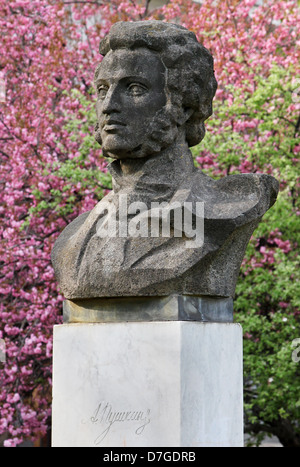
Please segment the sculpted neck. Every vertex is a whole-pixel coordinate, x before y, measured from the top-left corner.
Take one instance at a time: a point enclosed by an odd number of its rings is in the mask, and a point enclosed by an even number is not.
[[[197,170],[194,165],[192,155],[185,141],[179,144],[177,140],[174,144],[163,150],[158,154],[146,158],[136,159],[116,160],[111,163],[109,167],[113,180],[113,188],[115,192],[128,188],[149,191],[149,187],[151,187],[152,192],[164,190],[167,191],[173,191],[179,187],[185,180]]]

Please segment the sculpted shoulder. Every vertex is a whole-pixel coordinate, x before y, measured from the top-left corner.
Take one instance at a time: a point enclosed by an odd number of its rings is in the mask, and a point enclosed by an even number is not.
[[[238,220],[242,223],[250,222],[256,218],[261,218],[270,207],[275,203],[279,189],[279,183],[274,177],[264,174],[244,174],[230,175],[217,180],[213,179],[198,171],[193,178],[193,185],[191,190],[196,198],[204,202],[205,219],[224,219]]]
[[[79,229],[83,226],[85,221],[88,217],[91,211],[86,211],[88,212],[83,213],[76,218],[69,224],[66,226],[57,239],[52,250],[51,255],[52,262],[56,262],[62,250],[66,245],[69,241],[71,237],[77,233]]]

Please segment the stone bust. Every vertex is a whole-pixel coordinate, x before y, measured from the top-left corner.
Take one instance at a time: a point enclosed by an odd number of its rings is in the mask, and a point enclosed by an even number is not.
[[[219,297],[233,297],[239,271],[249,239],[264,214],[275,202],[278,191],[278,183],[272,176],[261,174],[231,175],[218,180],[208,177],[195,167],[189,147],[199,144],[205,133],[204,121],[212,114],[212,102],[217,86],[214,75],[212,55],[197,40],[193,33],[178,25],[159,21],[120,22],[113,25],[109,33],[100,43],[100,52],[104,57],[95,72],[95,85],[97,92],[95,138],[101,144],[104,156],[114,159],[109,168],[113,181],[113,190],[90,211],[82,214],[67,226],[58,238],[52,252],[52,261],[61,290],[67,300],[107,297],[165,296],[174,294]],[[169,231],[165,236],[160,229],[151,235],[128,226],[149,226],[149,211],[157,214],[156,221],[160,222],[161,216],[152,206],[161,204],[169,206],[189,206],[191,232],[199,219],[203,219],[203,240],[188,246],[187,239],[193,237],[184,231],[178,232],[174,211],[169,211]],[[103,234],[111,231],[113,235]],[[203,207],[197,212],[198,205]]]

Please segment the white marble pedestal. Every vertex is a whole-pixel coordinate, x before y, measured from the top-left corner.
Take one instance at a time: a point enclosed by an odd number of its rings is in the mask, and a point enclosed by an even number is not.
[[[243,447],[243,395],[242,372],[242,330],[240,325],[231,323],[215,323],[167,321],[159,322],[86,323],[58,325],[54,327],[52,442],[53,447],[199,447]]]

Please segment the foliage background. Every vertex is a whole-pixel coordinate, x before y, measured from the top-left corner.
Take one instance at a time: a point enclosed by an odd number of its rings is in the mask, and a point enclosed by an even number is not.
[[[112,23],[121,20],[159,19],[178,22],[194,31],[215,58],[215,70],[219,86],[215,100],[213,117],[207,123],[207,134],[202,143],[192,149],[195,161],[206,173],[216,178],[234,173],[264,172],[272,174],[280,181],[280,192],[277,203],[266,215],[251,239],[241,271],[236,293],[235,318],[244,328],[245,431],[250,435],[249,443],[259,444],[266,433],[277,435],[284,446],[300,446],[300,427],[299,362],[292,358],[293,340],[299,337],[299,266],[297,253],[299,242],[299,135],[300,123],[299,32],[300,16],[297,1],[277,0],[203,0],[200,4],[191,1],[171,0],[158,9],[151,9],[151,1],[116,0],[108,1],[0,0],[0,151],[1,217],[0,236],[0,338],[6,349],[6,360],[0,367],[0,433],[5,437],[4,446],[17,446],[25,439],[38,439],[49,430],[51,410],[52,325],[61,322],[62,297],[57,287],[49,257],[53,243],[63,228],[80,213],[91,209],[111,187],[107,164],[93,138],[93,127],[95,123],[93,77],[96,64],[101,58],[98,53],[99,40],[108,32]]]

